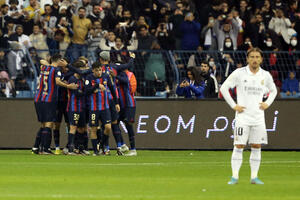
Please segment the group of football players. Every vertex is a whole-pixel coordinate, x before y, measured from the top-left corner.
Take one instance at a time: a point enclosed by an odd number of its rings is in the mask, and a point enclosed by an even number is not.
[[[113,134],[117,148],[117,155],[136,156],[134,125],[136,102],[134,96],[137,84],[135,76],[129,69],[133,65],[134,53],[130,53],[130,61],[127,63],[116,64],[110,62],[110,54],[107,50],[100,53],[100,59],[91,65],[86,57],[80,57],[70,65],[67,59],[58,54],[53,55],[49,60],[42,60],[40,70],[39,80],[34,102],[38,120],[42,124],[37,133],[32,151],[33,153],[46,155],[53,154],[50,148],[52,137],[52,131],[56,149],[55,154],[77,155],[78,154],[89,155],[88,146],[88,138],[90,138],[94,156],[103,155],[110,155],[109,142],[109,136]],[[61,152],[60,143],[60,126],[63,115],[67,126],[68,142],[65,148]],[[124,142],[119,125],[121,121],[124,123],[128,134],[130,145],[130,150]]]

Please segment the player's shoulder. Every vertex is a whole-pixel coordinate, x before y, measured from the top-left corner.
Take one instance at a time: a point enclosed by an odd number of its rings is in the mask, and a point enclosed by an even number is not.
[[[244,67],[241,67],[236,69],[231,73],[234,75],[241,75],[247,73],[247,70],[245,65]]]

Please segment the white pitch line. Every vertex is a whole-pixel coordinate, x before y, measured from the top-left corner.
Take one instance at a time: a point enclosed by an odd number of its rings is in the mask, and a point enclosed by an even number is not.
[[[159,162],[151,163],[153,162],[143,163],[89,163],[84,161],[79,163],[78,162],[74,163],[51,162],[35,162],[31,163],[27,162],[0,162],[1,166],[6,165],[18,165],[22,166],[27,165],[31,166],[36,165],[68,165],[75,166],[73,165],[84,166],[92,166],[90,167],[97,166],[162,166],[183,165],[189,165],[216,166],[222,166],[230,164],[230,161],[222,161],[208,162],[204,161],[194,162]],[[300,161],[293,161],[289,160],[285,161],[280,160],[282,161],[262,161],[261,165],[276,164],[300,164]],[[248,164],[250,162],[246,161],[243,163]]]

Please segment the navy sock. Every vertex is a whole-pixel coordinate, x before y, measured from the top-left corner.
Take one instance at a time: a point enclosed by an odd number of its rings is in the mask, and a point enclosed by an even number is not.
[[[97,143],[101,143],[102,141],[103,133],[102,129],[97,129]]]
[[[60,141],[60,131],[58,130],[53,130],[53,138],[54,136],[55,147],[59,147]]]
[[[94,153],[98,153],[97,146],[97,139],[91,139],[91,141],[93,148]]]
[[[118,147],[120,147],[122,142],[121,137],[122,137],[120,129],[118,124],[112,124],[112,129],[113,135],[115,139],[117,146]]]
[[[42,133],[43,147],[43,151],[48,151],[49,147],[50,148],[52,135],[51,134],[51,128],[47,127],[43,129]]]
[[[39,148],[39,147],[41,143],[41,134],[43,130],[43,128],[40,128],[36,135],[36,137],[35,142],[33,147],[35,148]]]
[[[110,136],[103,134],[102,140],[102,144],[104,148],[109,148],[109,137]]]
[[[80,134],[76,131],[74,139],[74,145],[77,150],[79,146]]]
[[[69,138],[68,142],[69,146],[68,144],[69,148],[69,151],[72,152],[73,152],[74,148],[74,146],[75,134],[73,134],[69,133],[69,137],[67,138]]]
[[[85,131],[83,135],[84,139],[84,149],[87,150],[88,150],[88,133],[86,132]]]
[[[135,148],[135,136],[133,128],[133,125],[127,124],[126,123],[126,128],[128,132],[129,139],[131,150],[134,150]]]

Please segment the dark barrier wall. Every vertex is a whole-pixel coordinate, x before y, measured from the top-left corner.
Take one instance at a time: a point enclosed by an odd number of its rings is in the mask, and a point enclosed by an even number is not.
[[[153,149],[232,149],[232,130],[234,126],[234,113],[224,101],[190,100],[142,100],[138,99],[137,105],[136,122],[136,142],[138,148]],[[0,148],[28,148],[32,146],[36,132],[39,125],[37,122],[33,102],[32,100],[1,100],[0,107],[1,122],[0,137]],[[266,149],[300,149],[300,100],[280,100],[274,102],[272,106],[266,111],[266,123],[268,131],[269,145],[265,146]],[[62,138],[62,147],[66,142],[66,136],[64,127],[61,128]],[[114,142],[111,138],[111,146],[114,146]],[[127,134],[124,134],[125,139],[127,142]]]

